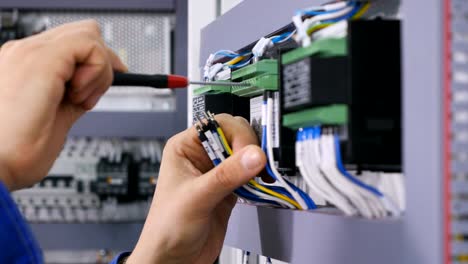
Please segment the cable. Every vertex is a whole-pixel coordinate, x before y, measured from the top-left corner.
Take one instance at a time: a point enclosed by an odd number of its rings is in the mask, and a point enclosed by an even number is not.
[[[222,160],[221,149],[223,149],[227,156],[225,158],[229,157],[232,153],[232,151],[221,128],[215,119],[212,113],[209,112],[204,114],[208,122],[206,125],[197,115],[200,125],[196,124],[196,128],[199,133],[199,137],[202,142],[202,144],[212,160],[216,167]],[[285,201],[280,204],[293,208],[300,206],[296,202],[288,197],[269,189],[266,187],[259,184],[253,180],[250,180],[249,183],[260,192],[266,193],[262,196],[265,198],[270,198],[269,200],[274,202],[275,205],[279,205],[276,201],[277,199]],[[249,200],[252,200],[256,202],[266,202],[256,195],[239,188],[236,192],[236,194]],[[214,139],[219,138],[219,142]]]
[[[304,167],[302,171],[303,175],[312,188],[318,189],[318,194],[321,194],[323,198],[341,210],[347,215],[355,215],[357,211],[340,192],[334,188],[326,178],[326,176],[320,171],[319,165],[321,162],[321,157],[319,149],[319,143],[318,139],[320,136],[320,127],[315,127],[313,128],[308,128],[304,129],[304,133],[302,135],[303,142],[301,145],[307,150],[302,150],[304,163]]]
[[[292,205],[296,208],[301,209],[301,207],[297,202],[282,194],[280,194],[260,184],[253,180],[251,180],[247,183],[252,185],[256,188],[272,196],[280,199],[287,202]]]
[[[229,61],[224,64],[226,65],[233,65],[243,60],[244,58],[244,56],[239,56],[237,57],[236,57]]]
[[[291,32],[283,33],[282,35],[271,37],[272,42],[275,44],[283,43],[292,38],[297,31],[296,29]]]
[[[396,204],[391,198],[387,197],[380,191],[376,188],[361,181],[349,173],[345,168],[342,161],[341,155],[341,151],[339,138],[337,134],[335,134],[334,137],[335,148],[336,156],[337,166],[341,173],[350,180],[357,185],[367,190],[375,195],[380,199],[384,206],[391,214],[398,217],[401,213]]]
[[[247,185],[243,186],[245,189],[253,194],[257,195],[257,196],[266,200],[270,200],[275,202],[283,207],[294,209],[295,207],[289,203],[286,202],[281,199],[274,197],[272,197],[268,195],[254,189]]]
[[[272,122],[273,116],[272,118],[273,106],[273,99],[268,97],[267,102],[266,134],[267,136],[266,144],[268,163],[266,165],[270,167],[271,171],[276,178],[287,191],[291,193],[291,194],[300,206],[299,209],[304,210],[302,209],[307,209],[307,205],[299,194],[290,187],[281,176],[274,166],[273,153],[272,146],[271,142],[273,142],[272,137],[272,131],[270,131],[272,126]]]

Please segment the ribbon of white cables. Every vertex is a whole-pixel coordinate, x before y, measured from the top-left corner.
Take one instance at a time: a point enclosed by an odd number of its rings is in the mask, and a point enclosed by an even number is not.
[[[267,138],[266,142],[267,150],[267,154],[268,160],[271,170],[283,188],[285,188],[299,204],[303,210],[309,209],[307,205],[301,196],[289,186],[289,184],[285,181],[281,175],[277,170],[275,166],[272,143],[273,144],[272,132],[273,118],[273,99],[268,97],[267,101],[266,126],[266,134]]]

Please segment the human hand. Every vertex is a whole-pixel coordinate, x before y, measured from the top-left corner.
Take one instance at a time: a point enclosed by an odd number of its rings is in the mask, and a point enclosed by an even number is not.
[[[198,263],[202,264],[213,263],[220,252],[222,247],[230,214],[237,200],[232,192],[255,176],[265,167],[266,159],[261,149],[253,144],[257,144],[257,138],[248,123],[243,118],[237,118],[227,115],[218,115],[216,119],[223,129],[228,140],[232,145],[234,154],[218,166],[212,169],[213,165],[198,139],[196,129],[192,128],[180,133],[169,140],[164,150],[158,182],[152,204],[142,233],[135,249],[126,262],[127,264],[156,263],[172,264],[181,263]]]
[[[103,42],[99,27],[95,21],[88,20],[64,25],[25,39],[8,42],[1,47],[0,54],[0,118],[2,125],[0,132],[0,180],[11,190],[29,186],[41,180],[49,170],[63,146],[68,131],[79,117],[94,106],[111,84],[113,77],[113,70],[126,71],[126,67],[119,59]]]

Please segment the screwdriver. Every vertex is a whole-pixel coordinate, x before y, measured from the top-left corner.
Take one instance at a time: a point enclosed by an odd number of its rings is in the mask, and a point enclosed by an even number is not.
[[[112,86],[137,86],[141,87],[164,88],[186,88],[189,84],[198,85],[205,85],[228,86],[251,86],[245,83],[229,82],[209,82],[189,81],[186,77],[178,75],[152,74],[154,75],[147,74],[127,73],[118,72],[114,72],[114,77],[113,81]]]

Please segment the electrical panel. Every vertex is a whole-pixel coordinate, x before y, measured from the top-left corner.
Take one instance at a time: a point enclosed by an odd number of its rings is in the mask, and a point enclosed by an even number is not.
[[[298,11],[291,23],[266,36],[262,36],[250,45],[233,50],[214,51],[207,59],[203,71],[203,78],[213,84],[193,89],[193,119],[199,128],[199,133],[211,133],[201,119],[209,116],[205,112],[226,113],[248,117],[269,161],[265,173],[237,191],[241,202],[263,205],[315,210],[323,210],[328,207],[335,207],[347,215],[358,215],[370,218],[381,218],[389,215],[400,216],[405,207],[402,168],[401,57],[400,21],[394,16],[398,9],[398,3],[391,8],[380,1],[340,1]],[[226,98],[249,99],[249,104],[243,103],[224,103]],[[296,206],[278,201],[281,195],[298,202]],[[237,82],[241,85],[224,86],[216,84],[225,81]]]
[[[163,144],[162,140],[150,140],[91,138],[69,138],[48,175],[44,180],[30,188],[14,192],[13,197],[24,215],[29,222],[54,223],[78,223],[89,222],[94,223],[143,221],[146,216],[157,182]]]
[[[444,112],[444,144],[445,186],[445,215],[444,219],[445,225],[444,235],[445,263],[464,263],[468,261],[468,249],[467,245],[468,223],[467,197],[468,191],[467,179],[468,167],[466,167],[468,134],[467,126],[468,118],[468,92],[467,88],[468,80],[468,72],[467,68],[468,62],[467,43],[468,23],[466,13],[468,6],[464,1],[447,1],[444,17],[446,26],[444,64],[444,79],[445,87],[443,101],[445,105]]]

